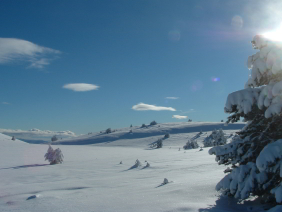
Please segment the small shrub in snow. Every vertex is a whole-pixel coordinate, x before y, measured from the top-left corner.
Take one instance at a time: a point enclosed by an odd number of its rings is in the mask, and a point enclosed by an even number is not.
[[[47,151],[47,152],[44,157],[46,158],[44,159],[49,161],[51,165],[56,164],[62,163],[63,161],[64,155],[63,157],[62,151],[58,148],[54,150],[53,149],[49,144],[49,147]]]
[[[167,133],[166,135],[165,133],[164,139],[166,139],[170,137],[169,133]]]
[[[145,165],[146,168],[151,166],[150,165],[147,161],[146,167]]]
[[[141,128],[145,128],[146,126],[147,125],[143,124],[142,123]]]
[[[57,136],[55,134],[51,139],[52,142],[54,142],[58,140]]]
[[[136,163],[130,168],[137,168],[143,165],[142,164],[138,159],[134,162]]]
[[[153,121],[149,124],[152,126],[153,125],[157,125],[157,122],[155,121]]]
[[[121,162],[120,160],[120,164],[123,164],[122,160]]]
[[[168,184],[169,183],[167,178],[164,178],[163,185]]]
[[[16,140],[14,135],[11,140]]]
[[[130,130],[129,133],[132,133],[132,130]]]
[[[105,132],[108,134],[112,132],[111,128],[108,128]]]
[[[132,128],[132,124],[131,123],[130,128]]]
[[[192,119],[189,119],[188,122],[192,122]]]
[[[197,142],[198,141],[193,140],[189,140],[183,147],[183,149],[187,150],[188,149],[194,149],[199,148],[199,146]]]

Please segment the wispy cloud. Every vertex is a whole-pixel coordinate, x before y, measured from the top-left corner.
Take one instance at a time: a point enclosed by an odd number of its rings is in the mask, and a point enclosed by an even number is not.
[[[28,41],[20,39],[12,38],[0,38],[0,64],[11,63],[25,62],[30,63],[28,67],[33,68],[42,68],[50,64],[50,62],[56,58],[61,52],[60,51],[38,45]]]
[[[174,115],[173,114],[172,118],[179,119],[187,119],[188,117],[188,116]]]
[[[164,99],[168,99],[175,100],[180,98],[178,97],[167,97]]]
[[[7,102],[2,102],[2,104],[7,105],[11,104]]]
[[[65,84],[63,87],[63,88],[71,90],[78,92],[81,92],[94,90],[98,90],[99,86],[93,84],[79,83],[74,83],[70,84]]]
[[[41,140],[50,141],[50,140],[53,135],[57,135],[60,138],[66,138],[75,137],[76,135],[74,132],[70,131],[55,131],[43,130],[35,129],[36,128],[29,130],[22,130],[4,129],[0,129],[0,133],[2,133],[10,136],[14,136],[19,139],[34,140]]]
[[[162,111],[166,110],[171,111],[175,111],[177,110],[171,107],[165,107],[152,105],[141,103],[138,104],[133,106],[132,108],[133,110],[142,111],[152,110],[153,111]]]

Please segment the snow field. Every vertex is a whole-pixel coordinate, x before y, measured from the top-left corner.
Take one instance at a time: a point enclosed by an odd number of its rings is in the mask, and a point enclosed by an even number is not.
[[[217,165],[214,161],[214,157],[209,155],[206,148],[201,152],[197,149],[182,151],[178,151],[178,144],[184,145],[190,135],[182,134],[182,141],[173,146],[174,139],[180,140],[181,135],[164,140],[164,149],[148,149],[143,137],[138,143],[146,148],[135,147],[113,146],[85,145],[81,146],[77,145],[58,145],[65,157],[63,164],[55,165],[50,165],[44,160],[44,156],[49,146],[20,143],[14,145],[13,141],[7,140],[5,146],[1,140],[0,170],[1,174],[0,188],[0,211],[181,211],[185,210],[196,211],[200,208],[206,208],[214,203],[217,198],[217,194],[214,188],[217,182],[222,178],[224,168]],[[135,162],[138,158],[143,166],[134,169],[130,169]],[[144,168],[145,160],[149,162],[151,167]],[[169,184],[162,185],[164,178],[168,178]],[[37,197],[26,200],[33,195]],[[122,160],[124,164],[118,164]]]

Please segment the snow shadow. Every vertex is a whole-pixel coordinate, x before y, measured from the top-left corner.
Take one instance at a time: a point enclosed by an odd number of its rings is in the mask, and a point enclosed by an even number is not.
[[[128,171],[134,169],[138,169],[136,168],[141,167],[136,164],[132,166],[128,169],[124,171]]]
[[[24,168],[37,167],[48,166],[51,164],[33,164],[29,165],[25,165],[12,167],[5,168],[1,168],[0,170],[7,169],[19,169]]]
[[[268,207],[265,205],[264,206],[259,203],[259,200],[254,201],[248,200],[250,201],[244,201],[244,203],[240,203],[240,205],[235,198],[233,198],[225,196],[220,196],[218,200],[216,200],[215,205],[210,205],[209,207],[205,208],[201,208],[197,211],[202,212],[232,212],[245,211],[260,212],[264,210],[264,207]]]
[[[162,183],[158,186],[154,188],[158,188],[171,183],[174,181],[170,181],[166,183]]]

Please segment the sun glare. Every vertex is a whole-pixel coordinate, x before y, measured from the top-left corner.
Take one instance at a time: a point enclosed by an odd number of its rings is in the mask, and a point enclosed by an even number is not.
[[[282,23],[281,23],[279,28],[273,31],[268,32],[264,33],[263,32],[263,36],[271,40],[276,41],[282,41]]]

